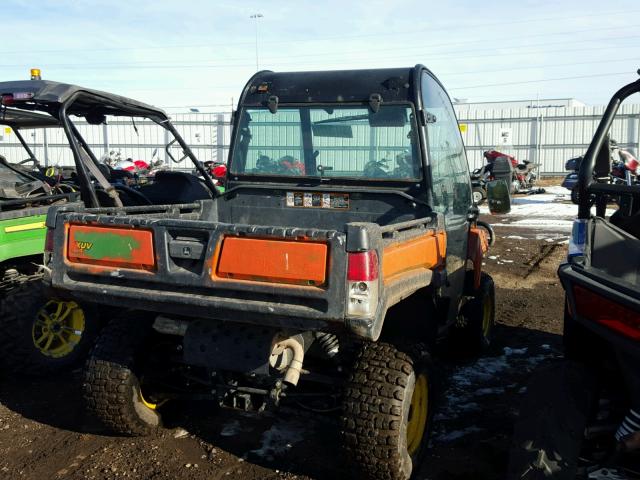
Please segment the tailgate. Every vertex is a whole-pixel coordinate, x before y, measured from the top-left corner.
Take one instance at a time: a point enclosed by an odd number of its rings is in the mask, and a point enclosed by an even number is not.
[[[53,288],[71,291],[74,296],[95,300],[95,295],[102,295],[106,303],[152,310],[159,310],[179,314],[250,321],[270,317],[287,317],[302,328],[307,320],[344,320],[346,272],[345,234],[326,230],[233,225],[221,223],[168,218],[116,217],[66,212],[57,214],[54,235],[54,252],[65,252],[61,259],[54,255],[51,261]]]
[[[628,351],[640,358],[640,240],[602,218],[595,217],[588,221],[587,228],[585,255],[582,260],[561,265],[558,272],[569,301],[571,316],[578,321],[615,345]]]

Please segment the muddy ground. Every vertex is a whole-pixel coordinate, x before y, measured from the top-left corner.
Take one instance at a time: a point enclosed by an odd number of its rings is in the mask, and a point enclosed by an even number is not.
[[[275,414],[261,417],[233,412],[212,410],[208,404],[191,404],[175,407],[169,422],[172,429],[155,438],[128,438],[111,435],[84,412],[80,392],[80,371],[38,381],[7,376],[0,378],[0,479],[116,479],[129,478],[152,479],[325,479],[350,478],[343,467],[337,442],[335,417],[285,410]],[[437,362],[442,378],[428,458],[417,478],[436,480],[499,479],[504,477],[510,435],[527,380],[534,368],[560,354],[563,294],[555,272],[566,251],[564,239],[504,238],[515,235],[506,226],[497,229],[501,238],[486,260],[485,270],[493,275],[497,288],[497,324],[494,347],[483,358],[471,361],[455,360],[442,351]]]

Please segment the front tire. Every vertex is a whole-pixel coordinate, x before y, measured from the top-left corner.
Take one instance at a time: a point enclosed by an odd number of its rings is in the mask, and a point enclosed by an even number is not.
[[[484,188],[477,186],[479,187],[473,187],[472,193],[474,202],[477,205],[481,205],[485,202],[486,198],[486,192]]]
[[[349,461],[357,472],[356,478],[369,479],[409,480],[416,471],[425,453],[431,417],[432,387],[429,357],[427,353],[419,349],[412,349],[413,353],[405,353],[390,343],[366,343],[361,349],[354,365],[345,393],[342,422],[344,447]]]
[[[96,311],[86,305],[82,307],[75,302],[48,298],[41,278],[36,276],[18,285],[7,293],[0,303],[0,345],[2,349],[0,361],[7,370],[35,376],[40,376],[59,372],[74,367],[82,361],[93,344],[101,328],[101,323]]]
[[[143,396],[141,385],[140,364],[139,358],[144,355],[145,341],[151,332],[149,322],[134,318],[118,318],[111,321],[104,329],[88,359],[85,370],[84,395],[89,412],[94,415],[107,427],[117,433],[130,436],[147,436],[156,433],[162,424],[158,406]]]

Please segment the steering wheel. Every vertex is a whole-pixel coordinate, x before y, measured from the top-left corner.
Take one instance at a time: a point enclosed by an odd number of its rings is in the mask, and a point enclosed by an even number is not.
[[[165,150],[167,155],[173,162],[178,164],[182,162],[187,158],[188,158],[188,154],[183,151],[183,156],[179,159],[177,161],[170,151],[170,148],[173,144],[177,142],[177,139],[174,138],[173,140],[166,145]]]
[[[152,205],[152,203],[145,195],[138,191],[130,187],[124,185],[118,184],[112,184],[116,191],[121,192],[133,199],[137,204],[142,205]]]

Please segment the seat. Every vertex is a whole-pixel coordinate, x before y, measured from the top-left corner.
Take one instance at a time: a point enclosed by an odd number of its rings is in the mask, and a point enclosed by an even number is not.
[[[140,188],[140,192],[148,198],[153,205],[166,204],[189,203],[199,200],[203,200],[212,198],[211,193],[199,178],[191,174],[177,171],[162,170],[156,173],[153,183],[144,186]]]

